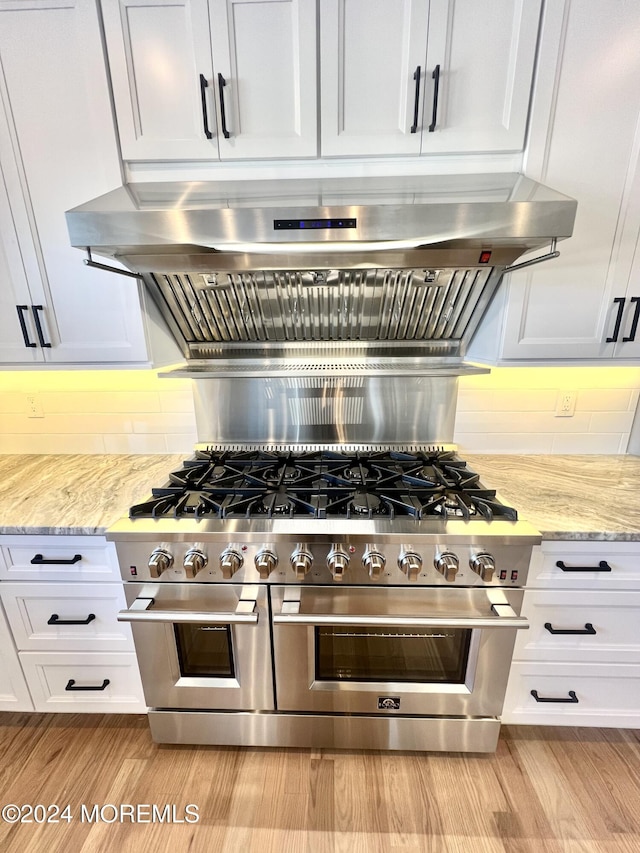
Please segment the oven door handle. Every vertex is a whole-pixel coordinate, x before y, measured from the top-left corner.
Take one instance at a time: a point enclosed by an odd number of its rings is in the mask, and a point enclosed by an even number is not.
[[[154,599],[138,598],[133,603],[130,609],[119,611],[116,621],[125,622],[197,624],[207,625],[258,624],[259,614],[255,609],[256,602],[241,600],[235,612],[228,612],[224,613],[208,611],[168,610],[150,610],[150,606],[154,603]]]
[[[529,629],[529,624],[526,617],[519,617],[509,608],[514,616],[509,615],[493,617],[456,617],[448,618],[424,616],[412,617],[408,616],[380,615],[370,615],[364,616],[335,614],[274,613],[272,622],[279,624],[318,626],[328,625],[362,627],[432,628],[437,627],[443,627],[467,629],[484,628],[496,628]]]

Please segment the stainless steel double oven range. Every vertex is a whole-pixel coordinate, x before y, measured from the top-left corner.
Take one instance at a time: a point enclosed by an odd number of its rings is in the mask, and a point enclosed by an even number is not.
[[[505,272],[523,252],[552,243],[552,250],[533,262],[556,256],[555,241],[571,235],[576,203],[519,175],[438,178],[226,184],[151,184],[125,188],[67,213],[72,243],[103,255],[125,263],[147,286],[150,320],[169,329],[187,362],[167,375],[192,378],[200,443],[187,459],[107,533],[116,543],[128,605],[118,618],[132,623],[153,738],[161,742],[274,746],[483,751],[495,750],[515,635],[528,624],[520,613],[531,549],[541,538],[466,465],[452,444],[459,375],[480,370],[462,362],[467,344]]]

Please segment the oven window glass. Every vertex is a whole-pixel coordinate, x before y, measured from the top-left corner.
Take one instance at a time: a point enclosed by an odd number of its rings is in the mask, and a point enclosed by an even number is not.
[[[464,683],[471,637],[471,629],[431,628],[403,630],[395,628],[364,628],[337,626],[315,627],[316,680],[334,681],[440,683]]]
[[[217,626],[197,624],[178,624],[174,624],[177,650],[181,674],[185,676],[210,677],[220,678],[224,677],[235,678],[232,650],[230,626]]]

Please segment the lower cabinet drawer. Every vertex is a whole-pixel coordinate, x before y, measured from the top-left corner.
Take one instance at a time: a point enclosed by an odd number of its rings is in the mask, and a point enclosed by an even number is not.
[[[611,664],[544,663],[523,661],[512,664],[502,718],[503,723],[520,724],[574,725],[631,728],[640,727],[640,665]]]
[[[3,559],[0,563],[0,580],[71,581],[82,582],[105,581],[120,581],[120,573],[114,544],[101,536],[73,536],[59,535],[37,536],[16,535],[0,537]]]
[[[638,542],[589,542],[548,540],[534,548],[528,576],[528,588],[534,588],[618,590],[638,590],[640,586],[640,546]]]
[[[133,651],[134,647],[130,625],[117,622],[118,611],[127,607],[121,584],[78,584],[56,583],[44,584],[3,582],[0,586],[0,594],[18,651],[49,651],[53,652],[72,651]]]
[[[640,664],[640,633],[638,629],[638,614],[640,610],[640,592],[601,591],[526,590],[521,614],[530,621],[530,630],[518,632],[514,654],[515,661],[536,660],[542,662],[575,661],[579,663],[604,663],[608,662]]]
[[[21,652],[19,656],[32,697],[36,711],[48,712],[145,713],[146,709],[137,661],[135,653],[67,653]]]

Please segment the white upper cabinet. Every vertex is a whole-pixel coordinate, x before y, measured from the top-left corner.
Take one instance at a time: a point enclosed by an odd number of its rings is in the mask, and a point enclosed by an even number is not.
[[[64,211],[122,183],[101,46],[97,8],[90,0],[25,0],[0,3],[0,163],[3,181],[0,191],[0,222],[2,226],[0,260],[6,279],[2,291],[2,327],[12,327],[0,341],[0,359],[9,362],[43,361],[52,363],[146,361],[147,353],[137,282],[84,267],[82,253],[70,246]],[[24,321],[24,337],[19,319]]]
[[[316,68],[316,23],[315,4],[306,0],[210,0],[211,18],[211,39],[213,50],[215,77],[214,83],[218,109],[219,127],[218,145],[221,159],[315,156],[317,151]]]
[[[103,0],[102,9],[122,151],[125,160],[196,160],[315,156],[317,149],[316,112],[316,4],[307,0],[212,0],[208,5],[207,0]]]
[[[511,274],[503,311],[494,315],[495,326],[483,322],[470,355],[492,361],[520,359],[624,359],[640,357],[640,253],[638,249],[640,226],[640,4],[632,2],[604,4],[598,0],[568,1],[549,10],[556,16],[566,12],[560,49],[542,39],[540,63],[549,82],[546,103],[542,103],[542,92],[533,105],[527,175],[578,200],[574,236],[558,244],[560,258]]]
[[[241,0],[101,0],[123,157],[130,161],[246,159],[517,152],[523,149],[542,0]]]
[[[321,37],[321,154],[326,155],[362,155],[501,152],[523,150],[542,0],[322,0],[320,7]]]
[[[320,5],[321,133],[321,153],[326,156],[348,155],[420,154],[421,145],[429,7],[429,0],[322,0]]]
[[[0,362],[38,362],[43,360],[42,350],[36,346],[36,334],[30,314],[32,301],[26,277],[2,172],[0,169]]]
[[[523,148],[528,114],[542,0],[431,0],[430,4],[426,83],[427,97],[422,125],[422,154],[519,151]]]
[[[137,160],[218,158],[218,141],[213,84],[213,68],[209,35],[209,13],[207,0],[102,0],[103,16],[123,159]]]

